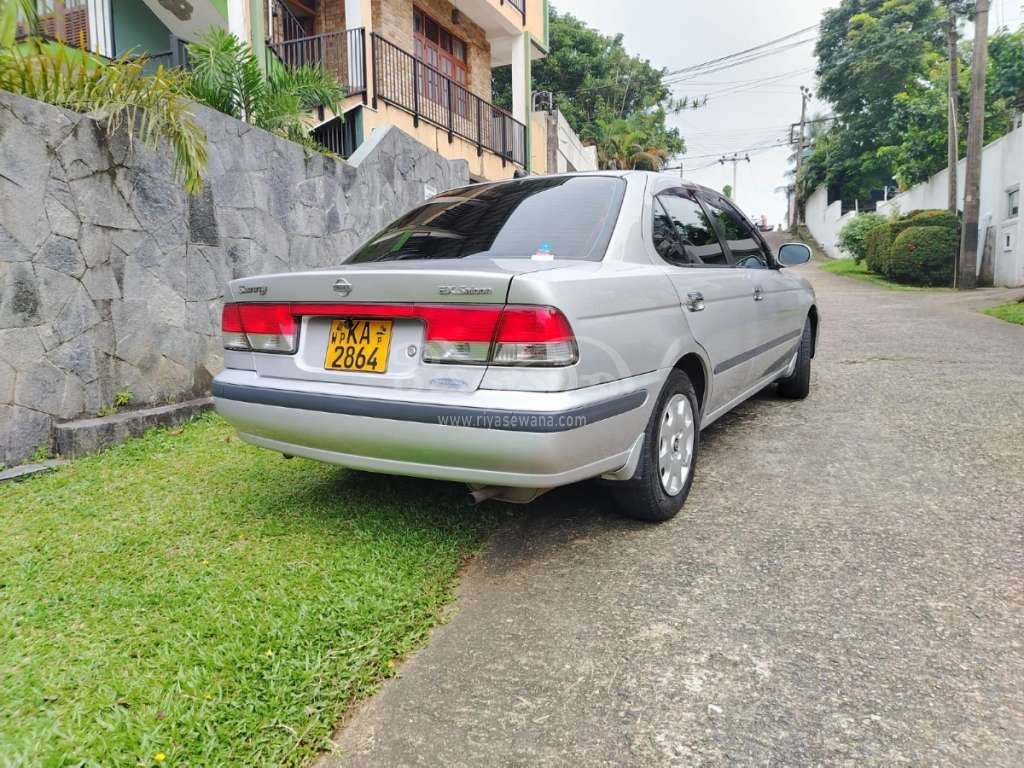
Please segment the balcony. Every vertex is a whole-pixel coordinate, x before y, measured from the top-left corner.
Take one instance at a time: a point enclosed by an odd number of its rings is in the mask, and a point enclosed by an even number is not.
[[[478,156],[486,149],[502,158],[503,165],[508,161],[525,168],[526,156],[526,126],[513,118],[511,114],[481,99],[461,85],[380,36],[373,34],[371,38],[373,62],[373,98],[413,114],[415,124],[424,121],[446,131],[451,142],[456,136],[476,145]]]
[[[365,30],[361,28],[311,35],[282,40],[270,39],[268,47],[280,62],[287,67],[309,66],[322,68],[346,87],[348,96],[366,92]]]
[[[522,14],[525,22],[526,10],[526,0],[501,0],[502,4],[506,2]]]

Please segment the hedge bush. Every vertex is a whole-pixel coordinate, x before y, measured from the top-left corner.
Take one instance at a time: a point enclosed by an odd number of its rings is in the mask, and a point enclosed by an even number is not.
[[[955,260],[959,243],[957,231],[947,226],[911,226],[897,236],[885,261],[886,277],[898,282],[926,286],[948,286],[952,284]]]
[[[934,210],[923,210],[915,212],[905,218],[919,226],[943,226],[959,230],[960,222],[958,215],[947,210],[941,209]]]
[[[949,230],[959,239],[960,220],[958,215],[943,209],[921,209],[912,211],[901,217],[871,231],[865,239],[865,262],[869,271],[895,279],[893,275],[893,267],[890,263],[892,248],[896,240],[908,229],[922,227],[937,227]],[[917,282],[922,285],[929,284],[927,276],[922,276],[920,281],[906,280],[906,282]]]
[[[839,233],[838,244],[841,249],[851,255],[857,264],[865,258],[867,249],[866,238],[872,231],[887,225],[887,219],[879,214],[870,212],[856,216],[847,223]]]
[[[884,274],[884,262],[895,237],[892,224],[887,223],[868,233],[865,239],[865,263],[868,271],[878,274]]]

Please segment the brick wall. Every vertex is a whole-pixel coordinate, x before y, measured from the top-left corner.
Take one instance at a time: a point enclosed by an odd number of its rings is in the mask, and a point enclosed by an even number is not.
[[[469,90],[486,101],[491,102],[491,61],[490,46],[483,28],[468,19],[465,13],[460,13],[460,20],[457,24],[452,22],[453,5],[445,0],[418,0],[417,5],[450,32],[464,41],[468,47]],[[374,31],[409,53],[415,53],[413,35],[413,0],[373,0],[372,7]]]
[[[346,30],[345,13],[345,0],[322,0],[317,11],[315,22],[315,35]]]

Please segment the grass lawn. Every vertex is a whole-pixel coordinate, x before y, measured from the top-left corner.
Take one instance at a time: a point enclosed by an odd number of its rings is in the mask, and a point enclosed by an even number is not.
[[[352,701],[370,694],[403,655],[420,645],[452,596],[453,580],[466,557],[478,548],[496,520],[485,511],[464,509],[459,486],[358,474],[300,459],[291,460],[241,443],[222,420],[209,414],[178,430],[160,431],[50,473],[0,487],[0,765],[299,765],[323,747],[335,724]]]
[[[947,288],[929,288],[905,285],[888,280],[882,276],[869,272],[864,262],[857,264],[851,257],[842,259],[831,259],[821,264],[821,268],[827,272],[875,284],[895,291],[951,290]]]
[[[984,313],[1012,323],[1024,325],[1024,302],[1011,302],[984,309]]]

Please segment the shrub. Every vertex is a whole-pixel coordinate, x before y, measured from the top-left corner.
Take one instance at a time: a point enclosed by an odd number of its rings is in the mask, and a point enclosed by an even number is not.
[[[953,229],[959,229],[960,224],[960,220],[958,215],[947,210],[939,209],[933,210],[925,210],[917,211],[905,218],[916,226],[944,226]]]
[[[206,138],[200,126],[194,120],[184,96],[187,74],[159,67],[153,75],[145,74],[146,58],[128,55],[100,64],[80,52],[58,43],[51,43],[38,39],[29,39],[17,47],[0,49],[0,89],[89,115],[103,121],[108,135],[122,129],[151,149],[166,141],[174,151],[176,171],[190,193],[197,193],[207,161]]]
[[[839,235],[838,242],[841,249],[852,256],[857,264],[866,258],[867,247],[866,238],[873,231],[888,224],[887,219],[879,214],[870,212],[858,215],[852,219],[844,226]]]
[[[897,282],[928,286],[951,286],[959,240],[956,230],[941,226],[915,226],[907,229],[897,236],[890,249],[886,264],[886,276]]]
[[[889,222],[883,234],[876,235],[874,240],[870,241],[867,249],[866,262],[869,271],[891,277],[891,268],[889,263],[892,247],[896,239],[904,232],[912,228],[927,226],[935,226],[947,229],[957,234],[959,233],[959,217],[946,210],[937,210],[924,209],[913,211],[897,220]]]
[[[869,232],[865,238],[865,263],[868,271],[878,274],[884,274],[883,264],[887,259],[888,253],[895,237],[892,224],[885,223]]]

